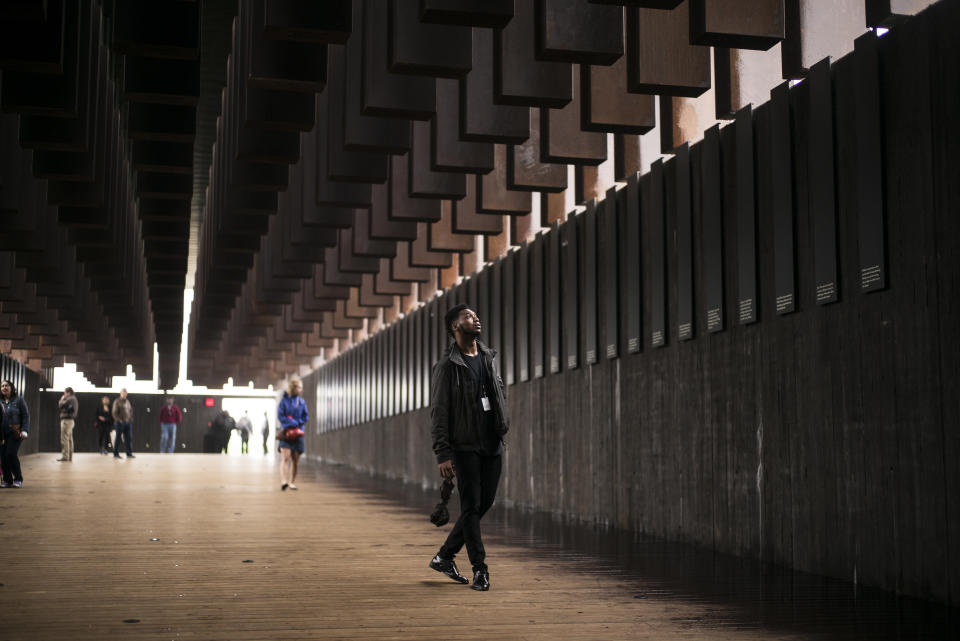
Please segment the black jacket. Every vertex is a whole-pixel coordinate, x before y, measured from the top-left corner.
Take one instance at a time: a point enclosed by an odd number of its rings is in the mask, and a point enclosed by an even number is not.
[[[97,411],[97,421],[96,425],[99,427],[112,427],[114,423],[112,413],[109,407],[105,408],[101,405]]]
[[[441,360],[434,366],[431,381],[431,412],[433,447],[438,463],[453,459],[453,451],[477,451],[482,449],[484,441],[479,413],[476,409],[477,385],[465,362],[456,343],[451,343]],[[489,348],[478,340],[477,345],[485,367],[487,380],[496,381],[490,397],[497,435],[502,439],[509,429],[509,420],[506,410],[506,395],[504,386],[495,366],[496,351]]]

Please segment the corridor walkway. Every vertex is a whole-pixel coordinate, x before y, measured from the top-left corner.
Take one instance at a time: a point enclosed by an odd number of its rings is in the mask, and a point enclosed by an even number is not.
[[[674,545],[652,542],[504,508],[495,509],[486,523],[492,590],[483,594],[453,583],[426,567],[444,535],[426,520],[436,497],[413,487],[317,465],[302,470],[298,491],[280,492],[274,456],[142,455],[130,461],[79,453],[72,464],[57,463],[55,453],[24,457],[25,488],[0,490],[0,529],[6,554],[0,570],[0,640],[281,639],[577,639],[949,639],[948,613],[941,607],[901,601],[836,581],[760,570],[755,564]],[[470,570],[464,553],[460,570]]]

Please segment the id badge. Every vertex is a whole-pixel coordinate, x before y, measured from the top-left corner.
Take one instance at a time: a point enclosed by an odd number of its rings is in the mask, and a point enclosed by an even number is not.
[[[490,401],[488,397],[484,395],[481,399],[481,401],[482,407],[485,412],[489,412],[492,409]]]

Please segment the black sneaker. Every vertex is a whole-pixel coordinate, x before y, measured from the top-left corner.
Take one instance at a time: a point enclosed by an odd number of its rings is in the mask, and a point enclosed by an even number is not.
[[[131,453],[126,455],[126,458],[136,458],[136,456],[135,455]]]
[[[473,582],[471,589],[479,591],[486,591],[490,589],[489,574],[487,570],[478,570],[474,572]]]
[[[452,559],[443,559],[438,554],[429,562],[429,567],[444,574],[454,581],[464,585],[469,582],[467,578],[461,575]]]

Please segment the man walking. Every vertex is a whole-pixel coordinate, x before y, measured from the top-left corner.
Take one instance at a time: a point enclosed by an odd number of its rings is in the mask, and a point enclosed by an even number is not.
[[[252,421],[250,419],[246,411],[245,410],[243,416],[236,422],[237,428],[241,438],[241,454],[248,454],[249,450],[249,439],[253,429]]]
[[[224,410],[221,414],[222,426],[222,433],[221,450],[223,454],[228,454],[228,447],[232,436],[232,432],[236,429],[236,420],[230,415],[228,411]]]
[[[123,388],[120,393],[120,396],[113,402],[112,413],[115,423],[116,434],[114,446],[114,458],[121,458],[119,454],[121,438],[123,438],[125,445],[127,458],[136,458],[132,452],[132,407],[130,402],[127,397],[127,389]]]
[[[165,404],[161,409],[159,415],[159,421],[161,425],[161,432],[160,449],[161,453],[173,453],[175,448],[177,431],[178,427],[182,421],[182,414],[179,407],[175,403],[173,397],[167,395]]]
[[[261,432],[262,436],[262,441],[263,453],[264,455],[268,454],[269,423],[268,415],[267,412],[264,412],[264,418]]]
[[[78,410],[78,401],[74,393],[73,387],[66,387],[63,394],[59,400],[58,405],[60,424],[60,432],[62,453],[60,458],[56,461],[65,462],[72,462],[72,458],[74,447],[73,431]]]
[[[494,364],[496,353],[478,340],[482,327],[476,312],[468,305],[462,304],[449,309],[444,318],[446,332],[454,339],[433,370],[431,382],[431,414],[433,446],[441,476],[445,479],[457,478],[461,512],[455,525],[438,553],[430,562],[429,566],[461,584],[469,581],[459,573],[453,558],[465,544],[473,572],[473,590],[489,590],[490,582],[481,535],[480,520],[493,504],[502,467],[503,438],[509,429],[504,386]]]

